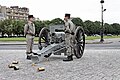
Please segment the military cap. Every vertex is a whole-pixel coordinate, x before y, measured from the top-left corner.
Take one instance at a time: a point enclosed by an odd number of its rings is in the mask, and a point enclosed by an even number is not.
[[[34,16],[32,15],[28,15],[28,18],[34,18]]]
[[[65,17],[69,17],[70,19],[70,14],[66,13],[65,16]]]

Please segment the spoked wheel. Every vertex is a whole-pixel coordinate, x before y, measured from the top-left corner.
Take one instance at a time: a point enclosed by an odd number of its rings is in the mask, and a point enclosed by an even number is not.
[[[39,34],[39,40],[38,47],[40,51],[43,47],[44,47],[44,48],[48,46],[49,44],[50,46],[50,33],[48,32],[50,32],[48,28],[44,27],[45,28],[42,28]],[[52,53],[49,54],[44,56],[44,57],[48,58],[51,54]]]
[[[44,28],[42,28],[39,34],[39,40],[38,47],[40,50],[44,47],[47,47],[48,46],[50,41],[49,36],[49,28],[48,30],[45,26]]]
[[[84,31],[82,27],[77,27],[75,34],[75,44],[74,53],[75,55],[78,59],[82,57],[84,52],[85,44],[85,36]]]

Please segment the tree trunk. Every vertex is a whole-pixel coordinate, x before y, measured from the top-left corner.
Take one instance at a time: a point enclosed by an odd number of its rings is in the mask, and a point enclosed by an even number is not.
[[[4,37],[4,33],[2,31],[2,37]]]

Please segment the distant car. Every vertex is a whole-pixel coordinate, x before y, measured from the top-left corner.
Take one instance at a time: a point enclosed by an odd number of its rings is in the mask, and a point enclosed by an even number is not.
[[[101,35],[95,34],[94,36],[96,37]]]
[[[107,36],[112,36],[112,34],[107,34]]]
[[[7,37],[9,36],[5,33],[4,36]]]

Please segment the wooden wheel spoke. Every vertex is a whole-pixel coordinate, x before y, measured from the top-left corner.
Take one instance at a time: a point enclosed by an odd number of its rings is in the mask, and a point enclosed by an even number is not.
[[[83,41],[78,41],[78,44],[83,44],[85,42]]]
[[[43,28],[42,28],[39,34],[39,46],[38,46],[40,50],[44,47],[46,47],[48,45],[49,41],[48,37],[49,35],[48,29],[45,27]]]
[[[44,37],[40,38],[45,41],[46,41]]]
[[[77,47],[75,48],[78,48],[74,50],[75,55],[77,58],[81,58],[83,54],[85,45],[85,39],[84,30],[80,27],[79,26],[76,30],[76,36],[75,34],[76,38],[76,39],[75,43]]]
[[[82,47],[81,45],[80,50],[83,55],[84,48],[83,50],[83,46]]]

